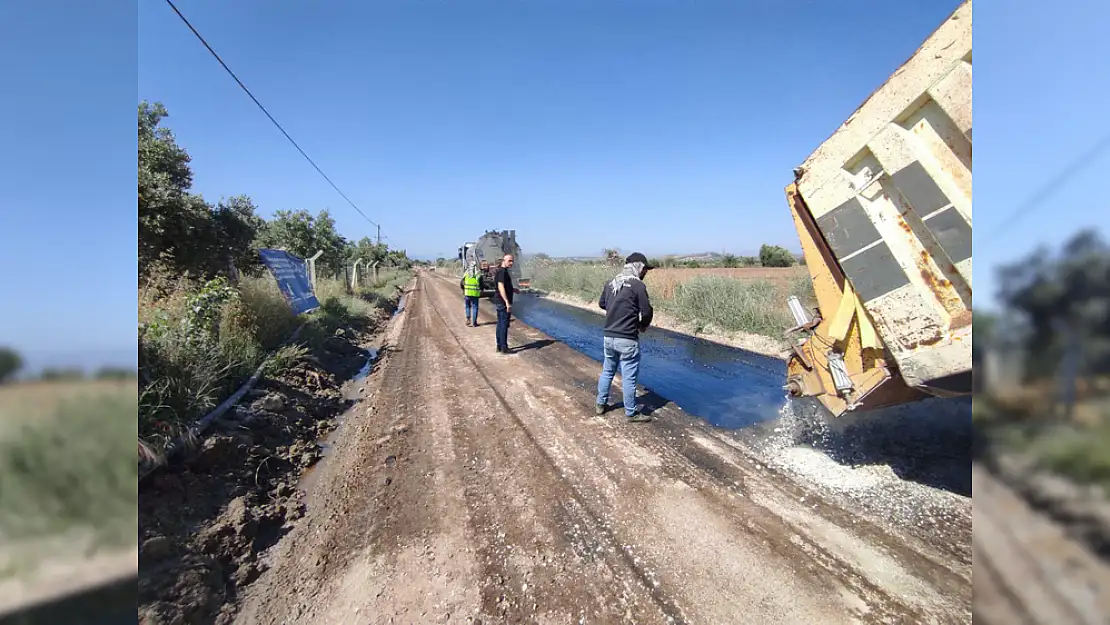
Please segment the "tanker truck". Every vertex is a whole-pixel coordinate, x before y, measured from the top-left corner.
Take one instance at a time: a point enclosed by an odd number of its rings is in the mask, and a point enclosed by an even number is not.
[[[792,397],[816,399],[831,418],[933,397],[956,397],[972,393],[972,4],[969,0],[960,6],[887,81],[797,168],[785,193],[816,296],[817,306],[810,311],[794,296],[787,303],[796,324],[786,332],[791,344],[785,388]]]
[[[510,271],[513,281],[521,288],[528,288],[529,280],[522,275],[521,249],[516,241],[515,229],[498,231],[487,230],[477,241],[465,243],[459,250],[458,257],[464,268],[472,263],[479,265],[480,283],[483,297],[493,295],[495,289],[493,281],[495,272],[505,254],[511,254],[516,258],[516,262]]]

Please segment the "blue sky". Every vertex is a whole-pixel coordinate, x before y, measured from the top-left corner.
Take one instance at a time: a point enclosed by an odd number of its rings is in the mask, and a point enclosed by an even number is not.
[[[186,1],[179,7],[280,122],[396,245],[422,257],[450,253],[488,228],[515,228],[524,250],[561,255],[596,254],[609,245],[655,253],[719,250],[753,253],[764,241],[798,247],[782,192],[793,170],[951,11],[957,2],[830,3],[678,2],[347,2],[301,3]],[[241,192],[252,196],[263,210],[330,207],[343,233],[355,238],[372,233],[372,228],[332,190],[286,142],[162,2],[142,2],[139,8],[139,94],[167,105],[170,124],[195,159],[196,188],[212,199]],[[857,28],[861,11],[877,22],[895,25],[863,37],[844,37],[845,30]]]
[[[515,228],[525,251],[591,255],[610,245],[653,253],[718,250],[749,254],[765,241],[798,247],[781,192],[794,167],[891,73],[954,8],[957,1],[620,2],[534,0],[529,2],[313,2],[181,0],[179,7],[285,127],[363,210],[382,225],[389,242],[422,257],[448,253],[487,228]],[[0,150],[3,269],[29,307],[5,306],[0,341],[43,355],[133,353],[135,308],[134,111],[137,98],[162,101],[170,110],[169,124],[194,158],[196,189],[211,201],[243,192],[267,212],[284,208],[330,209],[346,237],[370,235],[374,230],[321,179],[209,56],[163,1],[108,3],[45,0],[0,6],[7,83],[21,88],[0,101],[5,140]],[[1110,55],[1107,3],[1014,1],[977,7],[976,95],[979,232],[976,237],[980,302],[991,302],[994,265],[1019,257],[1039,243],[1056,245],[1107,209],[1098,192],[1110,152],[1080,172],[1003,237],[990,237],[1007,215],[1070,159],[1110,132],[1110,120],[1101,111],[1110,94],[1109,73],[1100,70]]]

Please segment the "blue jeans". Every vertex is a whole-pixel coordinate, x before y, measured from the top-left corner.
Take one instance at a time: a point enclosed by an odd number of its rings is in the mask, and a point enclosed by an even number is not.
[[[638,410],[636,399],[636,386],[641,354],[639,342],[631,339],[610,337],[604,337],[603,349],[604,357],[603,368],[598,382],[597,405],[607,405],[609,398],[609,392],[619,364],[621,372],[623,398],[626,416],[634,416]]]
[[[508,350],[508,335],[511,318],[511,314],[504,304],[496,303],[495,307],[497,314],[497,321],[496,336],[497,346],[499,350]]]
[[[480,298],[476,296],[464,296],[465,300],[465,305],[466,319],[472,322],[473,325],[477,325],[478,321],[479,303]]]

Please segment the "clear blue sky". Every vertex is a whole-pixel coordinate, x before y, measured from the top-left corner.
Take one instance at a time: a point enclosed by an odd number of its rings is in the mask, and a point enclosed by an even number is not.
[[[286,128],[396,245],[423,256],[448,253],[487,228],[515,228],[525,251],[591,255],[610,245],[651,254],[708,250],[753,251],[764,241],[798,247],[781,192],[794,167],[891,73],[958,4],[954,0],[638,3],[574,0],[514,2],[289,2],[182,0],[179,7]],[[192,155],[197,190],[213,201],[243,192],[267,212],[284,208],[331,209],[343,234],[354,239],[374,232],[292,149],[162,2],[103,3],[47,0],[0,6],[8,97],[0,100],[3,220],[0,241],[8,285],[35,307],[4,306],[0,341],[37,353],[133,351],[135,308],[134,107],[138,98],[162,101],[170,110],[169,124]],[[1056,244],[1107,209],[1100,193],[1110,153],[1071,179],[1042,207],[994,242],[988,234],[1062,164],[1110,131],[1104,105],[1110,95],[1106,3],[1013,1],[976,7],[976,108],[979,295],[990,301],[994,265],[1026,253],[1037,243]]]
[[[927,2],[765,2],[617,2],[533,0],[526,2],[224,2],[187,0],[179,7],[270,111],[395,244],[419,256],[449,254],[487,229],[516,228],[523,249],[558,255],[598,254],[608,245],[654,253],[726,250],[751,253],[765,241],[799,247],[782,193],[794,167],[877,87],[959,3],[952,0]],[[373,231],[295,152],[161,1],[139,6],[139,95],[166,104],[173,129],[195,159],[196,188],[212,199],[240,192],[251,195],[264,210],[330,207],[344,235],[357,238]],[[853,37],[861,15],[892,27]]]

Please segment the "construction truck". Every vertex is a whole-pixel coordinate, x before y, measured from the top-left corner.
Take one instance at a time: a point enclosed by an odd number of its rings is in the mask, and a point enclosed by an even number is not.
[[[794,181],[784,189],[816,296],[816,308],[808,309],[796,296],[787,301],[796,325],[787,331],[791,344],[785,388],[792,397],[816,399],[832,418],[931,397],[956,397],[972,393],[972,2],[963,3],[894,74],[794,171]]]
[[[505,254],[512,254],[517,261],[509,272],[515,284],[522,288],[529,287],[529,280],[522,276],[521,248],[517,245],[515,230],[492,231],[488,229],[477,241],[465,243],[459,250],[458,258],[462,263],[464,269],[472,263],[479,267],[480,286],[483,296],[490,296],[495,292],[494,277],[496,270]]]

